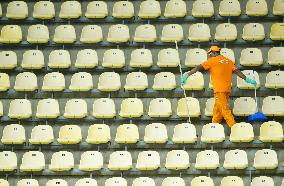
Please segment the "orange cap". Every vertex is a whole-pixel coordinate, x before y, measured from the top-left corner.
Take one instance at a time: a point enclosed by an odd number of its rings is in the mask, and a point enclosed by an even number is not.
[[[219,46],[214,45],[213,44],[207,52],[208,53],[214,52],[218,52],[222,49],[218,47]]]

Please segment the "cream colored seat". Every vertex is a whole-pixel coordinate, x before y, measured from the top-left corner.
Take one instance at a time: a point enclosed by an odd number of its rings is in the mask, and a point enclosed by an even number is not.
[[[148,115],[151,117],[170,117],[172,115],[172,111],[171,104],[170,100],[165,98],[156,98],[152,100],[151,101],[149,105]]]
[[[253,41],[257,41],[265,39],[265,33],[263,24],[257,23],[248,23],[244,25],[243,30],[242,37],[244,40]]]
[[[284,47],[273,47],[271,48],[270,48],[268,52],[268,56],[267,63],[271,65],[283,66],[284,64]]]
[[[136,42],[152,42],[156,41],[157,38],[156,29],[154,25],[146,24],[145,25],[141,25],[137,26],[135,31],[134,40]],[[153,2],[157,2],[154,0],[146,0],[145,3],[146,1]]]
[[[141,18],[156,18],[160,16],[161,14],[161,10],[160,3],[158,1],[154,0],[144,0],[146,1],[142,1],[140,5],[140,10],[139,8],[138,16]]]
[[[235,55],[233,50],[228,48],[222,48],[220,52],[220,54],[231,60],[234,64],[235,62]]]
[[[71,83],[69,87],[70,90],[73,91],[88,91],[92,89],[93,87],[93,79],[91,74],[86,72],[79,72],[74,74],[73,74],[71,79]]]
[[[218,168],[220,164],[219,163],[219,156],[217,152],[212,150],[206,150],[202,151],[197,154],[195,168],[198,169],[216,169]]]
[[[270,35],[270,39],[273,40],[284,40],[284,23],[275,23],[271,26]]]
[[[175,126],[173,134],[172,139],[173,142],[178,144],[183,143],[192,143],[196,142],[197,138],[196,129],[194,125],[189,123],[180,123],[182,124],[178,124]]]
[[[270,71],[269,74],[268,72],[266,76],[266,80],[265,87],[268,88],[272,88],[276,89],[280,88],[284,88],[284,71],[277,70],[275,71]]]
[[[135,178],[133,181],[132,186],[155,186],[155,182],[154,179],[147,177],[138,177],[140,178]]]
[[[45,167],[45,158],[43,153],[39,151],[28,151],[30,152],[25,152],[22,158],[22,164],[20,166],[20,171],[27,172],[31,172],[42,171]]]
[[[80,39],[80,42],[84,43],[88,43],[89,44],[101,42],[103,39],[102,28],[100,26],[96,25],[87,25],[82,28]],[[101,0],[100,2],[102,2]]]
[[[261,176],[253,178],[252,183],[251,181],[251,186],[274,186],[274,182],[272,178],[270,177],[264,176]]]
[[[147,67],[151,67],[153,63],[153,60],[151,50],[147,49],[139,48],[141,49],[136,49],[132,51],[131,55],[130,64],[128,64],[132,67],[140,67],[138,68]]]
[[[30,72],[25,72],[18,74],[16,77],[14,88],[17,91],[34,91],[38,88],[37,79],[36,75],[34,73]]]
[[[121,88],[121,84],[120,75],[118,73],[112,72],[104,72],[99,76],[98,89],[98,90],[103,91],[117,91]]]
[[[267,5],[266,0],[248,0],[246,6],[246,14],[249,16],[266,16],[268,13],[268,9]]]
[[[284,138],[283,135],[283,130],[282,126],[279,122],[273,121],[270,121],[263,123],[260,128],[260,132],[259,139],[260,140],[263,142],[282,142]]]
[[[281,183],[281,186],[283,186],[284,184],[284,178]]]
[[[108,34],[107,41],[113,43],[121,43],[128,42],[130,39],[129,29],[127,25],[121,24],[117,24],[115,25],[111,25],[109,28]],[[126,2],[130,3],[132,2],[124,1],[119,1],[125,3]]]
[[[65,79],[63,74],[58,72],[52,72],[47,74],[46,74],[43,79],[43,81],[42,90],[47,91],[63,91],[65,88]]]
[[[185,61],[185,65],[188,67],[194,67],[199,65],[207,60],[207,52],[203,49],[198,48],[195,48],[187,50],[186,55]]]
[[[17,169],[17,156],[15,152],[9,151],[1,151],[0,154],[0,171],[3,172],[3,171],[8,172],[13,171]]]
[[[214,183],[212,178],[205,176],[201,176],[193,178],[191,182],[191,186],[214,186]]]
[[[127,98],[129,99],[124,99],[121,104],[121,106],[119,114],[121,117],[130,118],[135,118],[140,117],[144,114],[143,103],[141,99],[135,98]]]
[[[48,181],[47,180],[46,186],[68,186],[67,182],[65,180],[61,179],[52,179]]]
[[[1,179],[0,180],[0,185],[3,186],[9,186],[9,182],[7,180]]]
[[[61,127],[60,126],[59,137],[57,140],[60,144],[77,144],[81,142],[82,140],[82,135],[81,128],[77,125],[65,125]]]
[[[199,117],[201,114],[200,107],[198,99],[190,97],[185,98],[187,99],[183,98],[182,98],[178,100],[177,111],[177,115],[180,117]]]
[[[158,152],[156,151],[148,151],[150,150],[146,151],[139,152],[137,160],[136,168],[140,170],[154,170],[159,168],[160,166],[160,156]]]
[[[165,167],[170,170],[181,170],[188,169],[190,166],[189,157],[188,153],[184,150],[171,150],[173,151],[169,151],[167,154],[166,160]]]
[[[255,98],[247,97],[239,97],[234,101],[233,114],[237,116],[248,116],[254,114],[256,111],[256,103],[254,99]]]
[[[45,144],[49,144],[53,142],[54,141],[54,137],[53,128],[51,126],[47,125],[37,125],[32,129],[31,136],[29,140],[30,143],[34,145],[41,144],[39,145]]]
[[[112,16],[116,18],[130,18],[134,16],[134,7],[132,2],[128,1],[116,1],[118,2],[114,2],[113,7],[113,9]]]
[[[261,50],[258,48],[247,48],[242,50],[240,60],[240,64],[244,66],[259,66],[263,64],[263,59]]]
[[[254,131],[252,125],[250,123],[240,122],[241,123],[236,123],[236,124],[232,126],[231,130],[230,139],[231,142],[251,142],[254,138]]]
[[[195,17],[212,17],[214,14],[214,8],[213,4],[211,0],[196,0],[195,2],[194,0],[192,11],[192,16]]]
[[[53,99],[43,99],[38,102],[37,107],[36,117],[39,118],[57,118],[60,114],[59,108],[59,104],[57,100]]]
[[[82,171],[94,171],[99,170],[103,168],[103,156],[101,152],[97,151],[86,151],[82,153],[80,161],[79,168]]]
[[[282,97],[278,96],[268,96],[263,99],[262,110],[263,113],[268,116],[284,116],[284,99]]]
[[[9,44],[10,43],[20,43],[22,40],[22,31],[20,26],[16,25],[6,25],[2,27],[1,32],[0,42],[3,43]]]
[[[70,43],[74,43],[76,39],[76,34],[74,26],[70,25],[60,25],[55,28],[55,31],[53,41],[56,43],[62,43],[66,44]]]
[[[157,64],[159,67],[177,67],[179,64],[180,60],[178,50],[171,48],[167,48],[159,51],[158,55],[158,59]]]
[[[221,23],[223,24],[218,24],[216,28],[215,37],[216,40],[219,41],[233,41],[237,39],[237,29],[235,24],[227,23]]]
[[[68,1],[62,2],[59,14],[60,19],[61,18],[68,18],[66,19],[74,18],[78,18],[82,15],[81,4],[80,2],[72,0]]]
[[[244,183],[242,178],[237,176],[228,176],[224,177],[221,181],[221,185],[219,186],[244,186]]]
[[[193,42],[204,42],[209,41],[211,37],[210,30],[209,26],[207,24],[203,23],[194,23],[196,24],[192,24],[189,28],[189,34],[188,39]]]
[[[97,66],[98,64],[98,56],[96,51],[92,49],[84,49],[79,51],[78,50],[76,61],[74,66],[78,68],[93,68]]]
[[[108,16],[108,10],[107,3],[103,1],[92,1],[88,3],[87,8],[85,15],[88,18],[104,18]]]
[[[241,9],[240,2],[237,0],[222,0],[219,5],[219,14],[222,16],[240,16],[241,14]]]
[[[161,72],[156,74],[155,74],[153,86],[152,88],[155,90],[172,90],[176,88],[176,81],[175,74],[174,74],[170,72]]]
[[[122,124],[121,126],[120,124],[116,131],[116,135],[115,140],[116,143],[130,144],[137,143],[139,139],[139,134],[138,127],[134,124]]]
[[[187,12],[186,3],[182,0],[171,0],[167,1],[165,9],[164,16],[168,18],[178,18],[186,16]]]
[[[113,170],[130,170],[128,169],[132,168],[132,160],[131,153],[127,151],[117,151],[112,153],[111,152],[109,160],[108,169]]]
[[[260,83],[259,76],[257,72],[252,70],[243,70],[242,73],[244,73],[245,76],[252,79],[256,79],[255,80],[257,83],[256,88],[259,88],[260,87]],[[237,87],[240,89],[253,89],[255,88],[254,85],[247,83],[242,79],[238,77],[237,78]]]
[[[4,144],[23,144],[26,140],[25,132],[25,128],[21,125],[17,124],[8,124],[10,125],[6,125],[3,130],[3,133],[1,141]]]
[[[127,186],[127,182],[125,178],[119,177],[110,177],[112,178],[108,178],[105,182],[105,186]]]
[[[93,124],[95,125],[91,125],[88,130],[88,135],[86,139],[86,142],[90,144],[103,144],[109,142],[111,138],[110,129],[110,127],[108,125],[104,124]]]
[[[221,142],[225,140],[225,134],[223,125],[216,123],[210,123],[205,125],[204,125],[202,129],[201,141],[207,143],[217,143]]]
[[[226,169],[244,169],[248,167],[248,159],[246,151],[237,149],[235,150],[231,150],[226,152],[225,157],[224,163],[223,166]]]
[[[44,63],[44,55],[42,51],[38,50],[28,50],[24,52],[22,61],[21,66],[24,69],[39,69],[43,68],[45,64]]]
[[[147,74],[143,72],[132,72],[128,74],[127,73],[126,82],[124,88],[127,90],[144,90],[148,88],[148,81]]]
[[[81,99],[71,99],[66,102],[64,116],[66,118],[84,118],[88,113],[87,108],[87,104],[85,100]]]
[[[6,17],[10,19],[24,19],[28,17],[28,6],[26,2],[22,1],[12,1],[10,2],[9,2],[7,6],[7,10]]]
[[[98,186],[97,183],[98,182],[94,179],[90,178],[81,178],[83,179],[79,179],[76,183],[75,186]]]
[[[74,158],[72,153],[67,151],[61,151],[53,153],[51,161],[51,164],[49,165],[49,169],[53,171],[67,171],[72,169],[73,167],[74,169]]]
[[[13,51],[1,51],[0,54],[0,69],[12,69],[16,67],[17,65],[17,56],[15,52]]]
[[[0,91],[7,91],[10,87],[10,79],[8,74],[6,73],[0,73]]]
[[[254,167],[257,169],[276,169],[278,166],[278,159],[276,151],[269,149],[261,149],[263,150],[258,150],[255,154],[253,166]]]
[[[115,104],[113,100],[109,98],[102,98],[95,100],[93,104],[93,113],[92,115],[96,118],[112,118],[116,116],[116,113]]]
[[[168,24],[164,26],[163,26],[161,38],[162,43],[163,42],[179,42],[183,40],[183,29],[181,25],[177,24]]]
[[[187,90],[200,90],[204,89],[204,78],[202,73],[201,72],[197,72],[191,75],[183,86],[184,89]]]
[[[215,98],[210,98],[206,100],[205,111],[204,112],[205,116],[209,116],[209,117],[213,116],[213,111],[215,103]]]
[[[33,15],[34,18],[41,19],[51,19],[55,17],[55,8],[53,2],[45,0],[46,1],[39,1],[34,4]]]
[[[32,109],[31,102],[29,100],[25,99],[15,99],[10,102],[10,103],[8,115],[10,118],[23,119],[30,118],[32,115]]]
[[[283,0],[275,0],[273,6],[273,15],[278,16],[283,16],[284,14],[284,4]]]
[[[158,143],[158,144],[162,143],[166,143],[168,139],[167,129],[165,125],[161,123],[151,123],[153,124],[148,124],[145,128],[145,132],[144,139],[145,143]]]
[[[163,179],[162,186],[171,186],[176,185],[181,186],[185,186],[185,183],[184,179],[183,179],[180,177],[167,177]]]
[[[125,58],[123,50],[117,49],[109,49],[104,52],[103,63],[102,61],[102,66],[108,68],[121,68],[125,66]]]
[[[27,42],[28,41],[30,43],[48,43],[49,39],[49,31],[47,26],[40,24],[36,24],[38,25],[33,25],[28,28]]]
[[[69,51],[65,50],[54,50],[49,54],[49,58],[48,67],[53,68],[69,68],[71,65],[71,60]]]
[[[39,182],[35,179],[22,179],[17,182],[17,186],[39,186]]]

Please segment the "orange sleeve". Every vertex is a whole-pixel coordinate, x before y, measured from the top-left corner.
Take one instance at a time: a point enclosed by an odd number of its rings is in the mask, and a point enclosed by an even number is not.
[[[208,60],[202,63],[201,65],[205,70],[209,70],[211,68],[212,64],[211,60],[209,58]]]

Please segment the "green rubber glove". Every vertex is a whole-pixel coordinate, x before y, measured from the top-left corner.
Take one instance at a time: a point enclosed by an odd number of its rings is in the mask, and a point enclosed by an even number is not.
[[[249,83],[256,87],[257,83],[254,79],[246,78],[245,81],[247,83]]]
[[[189,77],[190,76],[186,73],[182,75],[181,80],[181,85],[183,86],[186,82]]]

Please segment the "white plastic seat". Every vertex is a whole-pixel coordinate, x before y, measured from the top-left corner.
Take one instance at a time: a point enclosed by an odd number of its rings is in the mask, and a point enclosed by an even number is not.
[[[167,1],[165,9],[164,16],[168,18],[177,18],[186,16],[187,12],[186,3],[182,0],[171,0]]]
[[[254,131],[252,125],[249,123],[242,122],[234,124],[232,128],[231,127],[230,141],[233,142],[251,142],[254,138]]]
[[[123,50],[117,49],[109,49],[104,52],[103,63],[102,61],[102,66],[108,68],[121,68],[125,66],[125,58]]]
[[[213,4],[211,0],[196,0],[195,2],[194,0],[192,11],[192,16],[195,17],[212,17],[214,14],[214,8]]]
[[[29,50],[25,52],[24,52],[22,61],[21,66],[24,69],[40,69],[44,67],[44,55],[42,51],[38,50]]]
[[[257,23],[247,23],[249,24],[245,24],[243,28],[242,38],[245,40],[252,41],[257,41],[265,39],[265,33],[263,24]]]
[[[49,54],[49,58],[48,67],[53,68],[69,68],[71,65],[71,60],[69,51],[65,50],[54,50]]]
[[[73,74],[71,79],[71,83],[69,87],[70,90],[73,91],[88,91],[92,89],[93,87],[93,79],[91,74],[86,72],[79,72],[74,74]]]
[[[214,183],[212,178],[205,176],[201,176],[193,178],[191,182],[191,186],[214,186]]]
[[[102,28],[100,26],[96,25],[87,25],[82,28],[80,39],[80,42],[84,43],[88,43],[89,44],[101,42],[103,39]]]
[[[0,185],[3,186],[9,186],[9,182],[7,180],[1,179],[0,180]]]
[[[204,89],[204,78],[202,73],[201,72],[197,72],[191,75],[183,86],[184,89],[187,90],[200,90]]]
[[[220,54],[231,60],[234,64],[235,62],[235,55],[233,50],[228,48],[222,48],[220,52]]]
[[[163,26],[161,38],[162,43],[163,42],[181,42],[179,41],[183,40],[183,29],[181,25],[177,24],[168,24],[164,26]]]
[[[177,67],[179,64],[180,60],[178,50],[171,48],[167,48],[159,51],[158,55],[158,59],[157,64],[159,67]]]
[[[47,125],[36,125],[32,130],[31,134],[31,138],[29,140],[30,143],[35,145],[40,144],[49,144],[53,142],[54,141],[54,137],[53,128],[51,126]]]
[[[201,115],[200,106],[198,99],[190,97],[186,97],[188,98],[182,98],[178,100],[177,111],[177,115],[180,117],[199,117]]]
[[[4,25],[1,30],[1,34],[0,41],[2,43],[10,44],[8,43],[20,43],[22,40],[22,31],[20,26],[16,25]]]
[[[252,70],[243,70],[242,73],[244,73],[245,76],[249,78],[254,79],[257,83],[256,88],[259,88],[260,87],[260,83],[259,76],[257,72]],[[247,83],[242,79],[238,77],[237,78],[237,87],[240,89],[253,89],[255,88],[254,85]]]
[[[216,40],[219,41],[233,41],[237,39],[237,29],[235,24],[227,23],[221,23],[223,24],[218,24],[216,28],[215,37]]]
[[[219,167],[219,156],[217,152],[215,151],[209,150],[205,150],[203,151],[202,151],[197,154],[195,168],[198,169],[215,169]]]
[[[197,138],[196,129],[194,125],[189,123],[181,123],[183,124],[178,124],[175,126],[173,134],[172,139],[173,142],[178,144],[183,143],[192,143],[196,142]]]
[[[231,150],[226,152],[225,157],[224,163],[223,166],[226,169],[244,169],[248,167],[248,159],[246,151],[237,149],[235,150]]]
[[[284,40],[284,23],[275,23],[271,26],[270,35],[270,39],[273,40]]]
[[[108,169],[113,170],[130,170],[128,169],[132,168],[132,160],[131,153],[127,151],[117,151],[112,153],[111,152],[109,160]]]
[[[181,170],[188,169],[190,166],[189,157],[188,153],[184,150],[171,150],[173,151],[169,151],[167,154],[166,160],[165,167],[170,170]]]
[[[16,168],[17,170],[17,156],[15,152],[9,151],[1,151],[0,154],[0,169],[1,173],[3,171],[7,172],[14,171]],[[1,183],[0,185],[2,186]]]
[[[147,177],[138,177],[140,178],[135,178],[132,184],[132,186],[155,186],[155,182],[154,179]]]
[[[103,156],[101,152],[97,151],[87,151],[82,153],[80,161],[79,168],[82,171],[94,171],[99,170],[103,168]]]
[[[132,72],[128,74],[127,73],[126,82],[124,88],[127,90],[144,90],[148,88],[148,81],[147,74],[143,72]]]
[[[76,34],[74,26],[70,25],[60,25],[55,28],[55,31],[53,41],[56,43],[65,43],[63,44],[68,43],[66,44],[75,42],[76,38]]]
[[[134,118],[141,117],[144,113],[143,103],[141,99],[135,98],[127,98],[129,99],[124,99],[121,104],[121,106],[119,114],[121,117],[130,118]]]
[[[30,118],[32,115],[32,109],[31,102],[29,100],[25,99],[14,99],[16,100],[12,100],[10,103],[8,115],[11,118],[23,119]]]
[[[240,16],[241,12],[241,8],[240,3],[238,0],[222,0],[219,5],[219,14],[222,16]]]
[[[109,142],[111,138],[110,129],[110,127],[108,125],[104,124],[93,124],[95,125],[91,125],[88,130],[88,135],[86,141],[87,143],[94,144],[101,144]]]
[[[87,104],[85,100],[81,99],[71,99],[66,102],[64,116],[66,118],[84,118],[88,113],[87,108]]]
[[[144,140],[146,143],[158,143],[158,144],[162,143],[166,143],[166,142],[168,139],[167,129],[165,125],[161,123],[151,123],[153,124],[149,124],[145,127],[145,131]]]
[[[246,6],[246,14],[249,16],[264,16],[268,14],[268,9],[267,5],[266,0],[248,0]]]
[[[188,67],[193,67],[197,66],[201,64],[207,60],[207,52],[203,49],[198,48],[195,48],[187,50],[185,61],[185,65]]]
[[[82,140],[82,135],[81,128],[77,125],[65,125],[61,127],[60,126],[59,137],[57,140],[60,144],[77,144],[81,142]]]
[[[160,166],[160,156],[158,152],[156,151],[141,151],[143,152],[139,152],[137,160],[136,168],[140,170],[154,170],[159,168]]]
[[[59,104],[57,100],[53,99],[43,99],[38,102],[37,107],[36,117],[39,118],[57,118],[60,114],[59,108]]]
[[[278,16],[283,16],[284,14],[284,2],[281,0],[275,0],[273,6],[273,15]]]
[[[156,98],[152,100],[151,101],[149,105],[148,115],[151,117],[170,117],[172,115],[172,111],[171,104],[170,100],[165,98]]]
[[[134,37],[134,41],[137,42],[152,42],[156,41],[157,38],[156,29],[154,25],[146,24],[144,25],[140,25],[137,27],[136,28]],[[156,2],[153,0],[147,0],[145,1]]]
[[[118,2],[114,2],[113,7],[113,9],[112,16],[116,18],[130,18],[134,16],[134,7],[132,2],[128,1],[116,1]]]
[[[258,150],[255,154],[253,166],[254,167],[259,170],[260,169],[274,169],[278,167],[278,159],[276,151],[269,149],[261,149],[263,150]]]
[[[8,124],[10,125],[6,125],[3,130],[3,134],[1,140],[2,143],[5,144],[23,144],[26,140],[25,132],[25,128],[21,125],[17,124]]]
[[[105,185],[103,186],[127,186],[127,182],[125,178],[119,177],[110,177],[112,178],[108,178],[105,182]]]
[[[280,88],[284,88],[284,71],[277,70],[275,71],[270,71],[269,74],[268,72],[266,76],[266,80],[265,87],[268,88],[272,88],[276,89]]]
[[[34,18],[41,19],[51,19],[55,17],[55,8],[53,2],[45,0],[46,1],[39,1],[34,4],[33,15]]]
[[[7,91],[10,87],[10,79],[8,74],[6,73],[0,73],[0,91]]]
[[[15,52],[13,51],[1,51],[0,54],[0,69],[12,69],[16,67],[17,65],[17,56]]]
[[[185,183],[184,179],[183,179],[180,177],[167,177],[163,179],[162,186],[171,186],[176,185],[181,186],[185,186]]]
[[[282,126],[279,122],[273,121],[270,121],[263,123],[260,128],[260,132],[259,139],[260,140],[263,142],[282,142],[284,138],[283,135],[283,130]]]
[[[46,184],[46,186],[68,186],[67,182],[65,180],[61,179],[53,179],[49,180]]]
[[[284,65],[284,47],[274,47],[270,48],[268,52],[268,56],[267,63],[271,65],[275,65],[282,66]]]
[[[89,178],[82,178],[84,179],[80,179],[76,182],[75,186],[98,186],[97,181],[95,179]]]
[[[274,186],[274,182],[272,178],[270,177],[264,176],[261,176],[253,178],[252,183],[251,181],[251,186]]]
[[[65,79],[63,74],[58,72],[52,72],[47,74],[46,74],[43,79],[43,81],[42,90],[47,91],[63,91],[65,88]]]
[[[154,80],[153,87],[154,90],[172,90],[176,88],[176,79],[174,74],[170,72],[162,72],[155,74]]]
[[[228,176],[224,177],[221,181],[221,185],[219,186],[244,186],[244,183],[242,178],[237,176]]]
[[[209,117],[213,116],[213,111],[215,103],[215,98],[210,98],[206,100],[205,111],[204,112],[205,116],[209,116]]]
[[[109,98],[101,98],[96,100],[95,100],[93,104],[93,113],[92,115],[96,118],[112,118],[116,116],[115,104],[113,100]]]
[[[256,111],[256,103],[254,99],[255,98],[247,97],[239,97],[234,101],[233,114],[237,116],[248,116],[254,114]]]
[[[209,26],[207,24],[203,23],[195,23],[197,24],[192,24],[189,28],[189,34],[188,38],[190,41],[197,42],[204,42],[209,41],[211,37],[210,30]]]
[[[103,91],[117,91],[121,88],[121,84],[120,75],[118,73],[112,72],[104,72],[99,76],[98,89],[98,90]]]
[[[278,96],[268,96],[263,99],[262,110],[263,113],[268,116],[284,116],[284,99],[282,97]]]
[[[158,1],[154,0],[144,0],[146,1],[142,1],[140,5],[140,10],[139,8],[138,16],[141,18],[156,18],[160,16],[161,14],[161,10],[160,3]]]
[[[217,143],[221,142],[225,140],[225,134],[223,125],[216,123],[210,123],[205,125],[204,125],[202,129],[201,141],[207,143]]]
[[[68,1],[66,1],[61,4],[60,12],[59,13],[59,17],[62,18],[68,18],[66,19],[74,18],[78,18],[82,15],[81,4],[80,2],[72,0]]]
[[[18,74],[16,77],[14,88],[17,91],[34,91],[38,88],[37,79],[36,75],[34,73],[30,72],[25,72]]]
[[[28,6],[26,2],[22,1],[12,1],[10,2],[9,2],[7,6],[7,10],[6,17],[10,19],[24,19],[28,17]]]
[[[72,153],[67,151],[61,151],[53,153],[51,161],[51,164],[49,165],[49,169],[53,171],[67,171],[72,169],[73,167],[74,169],[74,158]]]
[[[92,1],[88,3],[87,8],[85,15],[88,18],[104,18],[108,16],[108,10],[107,3],[103,1]]]
[[[20,170],[24,172],[31,172],[42,171],[45,167],[45,158],[43,153],[39,151],[31,151],[24,153],[24,154],[22,158],[22,164],[20,166]]]
[[[79,51],[78,50],[76,61],[74,66],[78,68],[93,68],[97,66],[98,64],[98,56],[96,51],[92,49],[84,49]]]
[[[127,25],[121,24],[117,24],[115,25],[111,25],[109,28],[107,39],[108,42],[117,43],[121,43],[128,42],[130,39],[129,29]],[[125,3],[126,2],[130,3],[132,2],[124,1],[119,1]]]
[[[121,125],[117,128],[115,140],[116,143],[130,144],[137,143],[139,139],[139,134],[138,127],[134,124],[123,124]]]
[[[147,49],[140,48],[142,49],[137,49],[133,50],[131,54],[130,65],[132,67],[140,67],[138,68],[147,67],[151,67],[153,63],[153,60],[151,50]]]
[[[49,31],[47,26],[40,24],[35,24],[37,25],[33,25],[28,28],[27,42],[28,41],[30,43],[48,43],[49,39]]]
[[[17,182],[17,186],[39,186],[39,182],[35,179],[22,179]]]

